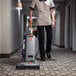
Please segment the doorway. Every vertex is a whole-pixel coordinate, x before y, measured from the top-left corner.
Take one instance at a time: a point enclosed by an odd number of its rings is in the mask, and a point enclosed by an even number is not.
[[[65,48],[68,48],[72,50],[72,30],[71,17],[72,19],[71,15],[72,17],[71,12],[71,3],[69,3],[68,5],[67,3],[66,10],[65,15],[66,13],[65,20]]]

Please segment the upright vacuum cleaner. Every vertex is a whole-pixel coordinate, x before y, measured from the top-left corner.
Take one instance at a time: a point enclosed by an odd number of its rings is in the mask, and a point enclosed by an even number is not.
[[[25,25],[23,30],[24,34],[23,39],[23,45],[22,58],[22,62],[21,63],[17,63],[16,65],[16,69],[39,69],[40,67],[41,66],[37,63],[36,56],[38,52],[38,40],[36,36],[35,36],[33,32],[34,30],[33,26],[32,25],[32,21],[29,22],[29,17],[28,17],[25,15],[24,17],[26,21],[25,22],[26,25]]]

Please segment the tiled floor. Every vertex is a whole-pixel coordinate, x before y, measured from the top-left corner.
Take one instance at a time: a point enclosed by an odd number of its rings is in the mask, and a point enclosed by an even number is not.
[[[48,60],[47,57],[45,62],[38,61],[40,60],[37,61],[40,63],[40,69],[38,70],[27,70],[29,69],[25,70],[17,70],[15,66],[17,65],[15,64],[21,61],[21,60],[20,56],[21,57],[20,53],[21,55],[21,52],[18,52],[10,58],[4,59],[0,59],[0,76],[76,76],[76,52],[73,52],[69,50],[65,49],[61,48],[63,49],[57,47],[53,47],[51,55],[52,55],[52,60]]]

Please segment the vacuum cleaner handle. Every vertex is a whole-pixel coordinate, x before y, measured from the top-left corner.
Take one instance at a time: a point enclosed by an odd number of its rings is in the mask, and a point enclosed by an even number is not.
[[[30,19],[30,27],[32,30],[32,19]]]
[[[33,32],[32,23],[32,18],[30,18],[30,25],[29,29],[30,33],[29,37],[32,37],[33,36]]]

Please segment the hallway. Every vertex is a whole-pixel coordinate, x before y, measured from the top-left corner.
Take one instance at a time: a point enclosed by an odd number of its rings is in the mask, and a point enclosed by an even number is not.
[[[37,56],[38,62],[39,64],[40,62],[40,69],[38,70],[17,70],[16,68],[16,64],[20,62],[21,62],[22,48],[21,48],[23,44],[23,30],[26,24],[25,24],[26,22],[24,17],[25,15],[29,16],[29,6],[32,0],[0,0],[0,76],[76,76],[76,0],[54,0],[56,6],[55,9],[56,21],[56,25],[54,29],[53,27],[53,42],[52,51],[51,56],[52,54],[52,58],[53,59],[49,60],[46,58],[45,62],[41,62],[39,59],[39,55]],[[35,10],[32,17],[36,17],[37,13]]]
[[[72,52],[71,50],[66,50],[68,49],[61,48],[54,46],[52,48],[52,60],[47,60],[47,57],[45,61],[46,62],[41,62],[39,59],[38,61],[40,64],[40,70],[17,70],[16,67],[15,67],[18,62],[21,62],[21,50],[20,50],[14,55],[10,58],[1,58],[0,61],[0,76],[76,76],[76,52]]]

